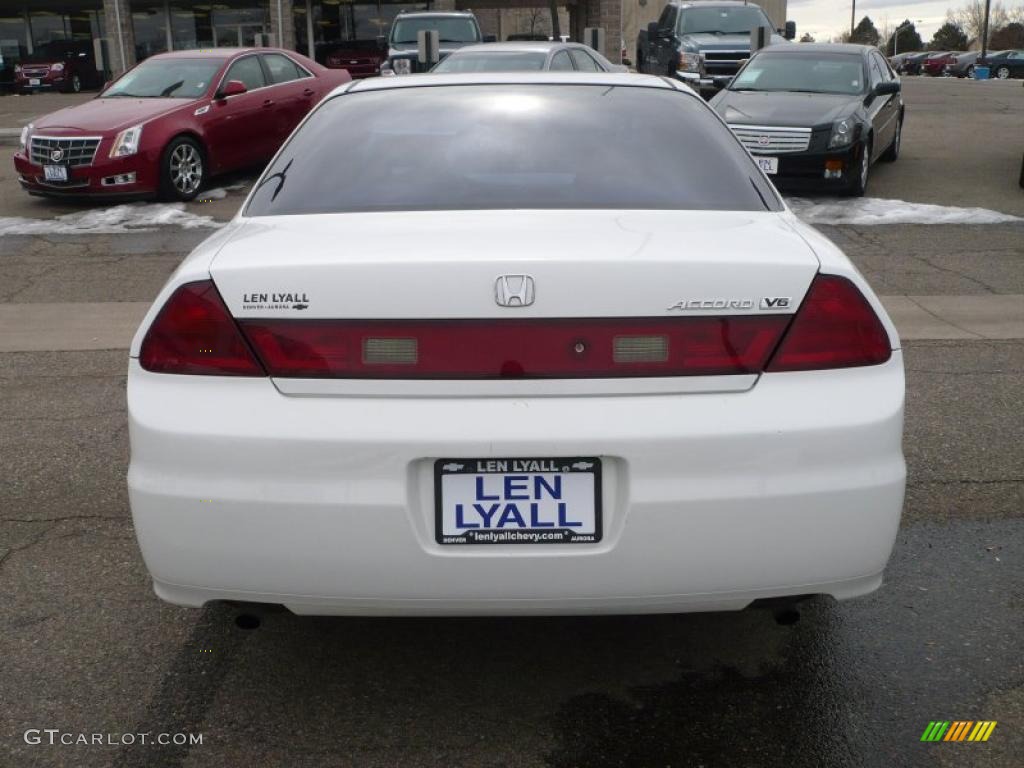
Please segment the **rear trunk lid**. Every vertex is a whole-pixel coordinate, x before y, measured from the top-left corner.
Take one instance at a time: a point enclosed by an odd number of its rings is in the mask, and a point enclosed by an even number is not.
[[[283,320],[298,324],[324,320],[403,321],[433,322],[440,320],[519,321],[544,318],[697,318],[793,314],[820,266],[812,251],[779,214],[699,211],[583,211],[579,210],[375,213],[250,218],[214,259],[210,273],[232,315],[242,323]],[[755,380],[748,376],[700,376],[684,385],[687,391],[749,388]],[[284,388],[291,392],[337,391],[321,382],[304,386],[292,379]],[[444,382],[403,383],[403,390],[442,391]],[[532,292],[523,296],[521,275],[531,277]],[[485,389],[496,384],[477,382]]]

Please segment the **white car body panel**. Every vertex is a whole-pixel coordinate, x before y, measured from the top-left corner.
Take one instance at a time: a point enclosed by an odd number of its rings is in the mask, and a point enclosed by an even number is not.
[[[899,337],[876,296],[840,250],[785,209],[777,213],[686,211],[462,211],[238,218],[185,259],[156,300],[132,343],[127,392],[132,454],[128,482],[135,529],[158,596],[175,603],[197,607],[213,599],[282,604],[299,614],[414,615],[632,613],[742,609],[756,599],[821,594],[848,599],[878,588],[898,530],[906,476],[902,447],[904,376]],[[842,369],[735,376],[473,381],[307,379],[159,374],[144,370],[137,359],[145,333],[170,295],[183,283],[213,279],[232,314],[239,318],[382,318],[665,317],[706,312],[668,308],[683,299],[754,299],[753,305],[727,314],[766,314],[758,299],[784,295],[798,304],[817,272],[846,276],[862,291],[889,333],[893,354],[884,364]],[[535,456],[599,457],[602,463],[603,537],[598,543],[455,547],[438,544],[434,529],[434,461]],[[689,90],[657,78],[613,74],[549,76],[516,73],[479,78],[479,82],[587,82]],[[536,302],[530,307],[500,308],[493,299],[496,277],[524,272],[536,279]],[[337,91],[470,82],[464,75],[360,80]],[[244,309],[244,294],[304,291],[308,308]]]

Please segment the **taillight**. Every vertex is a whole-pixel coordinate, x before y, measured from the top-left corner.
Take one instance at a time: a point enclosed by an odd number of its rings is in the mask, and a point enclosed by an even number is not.
[[[709,317],[487,320],[300,320],[243,319],[239,323],[268,373],[274,377],[421,379],[592,378],[752,374],[760,373],[789,322],[789,315]]]
[[[222,300],[212,281],[199,281],[182,285],[170,297],[147,332],[141,345],[140,364],[144,369],[152,372],[203,375],[260,376],[265,375]]]
[[[844,277],[819,274],[812,283],[778,349],[766,368],[767,372],[799,371],[873,365],[887,361],[891,355],[890,341],[883,325],[867,301],[855,285]]]

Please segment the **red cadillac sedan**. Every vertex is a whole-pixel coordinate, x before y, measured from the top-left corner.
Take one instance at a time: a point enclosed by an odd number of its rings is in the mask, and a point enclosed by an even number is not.
[[[211,175],[264,164],[314,105],[338,85],[352,80],[346,70],[328,69],[292,51],[273,49],[217,49],[158,54],[133,67],[90,102],[54,112],[25,127],[14,160],[20,183],[29,194],[68,197],[125,198],[154,197],[182,201],[194,198]]]

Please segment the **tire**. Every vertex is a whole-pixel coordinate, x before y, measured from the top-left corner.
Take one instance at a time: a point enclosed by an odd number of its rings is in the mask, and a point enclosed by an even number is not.
[[[895,136],[891,144],[881,156],[880,159],[886,162],[895,162],[899,156],[901,145],[901,140],[903,117],[901,116],[898,120]]]
[[[82,84],[79,75],[74,74],[71,79],[68,86],[68,93],[80,93],[82,89]]]
[[[870,136],[863,146],[860,161],[859,172],[855,178],[851,179],[848,191],[849,196],[856,197],[861,197],[865,195],[870,173],[872,143]]]
[[[975,71],[974,73],[975,68],[973,64],[967,67],[966,73],[966,77],[972,79],[975,77]]]
[[[206,179],[206,160],[202,147],[192,138],[180,135],[168,144],[161,156],[160,167],[160,199],[171,201],[188,201],[193,199],[201,190]]]
[[[995,74],[998,79],[1004,80],[1010,78],[1010,71],[1008,67],[1002,66],[997,69]]]

